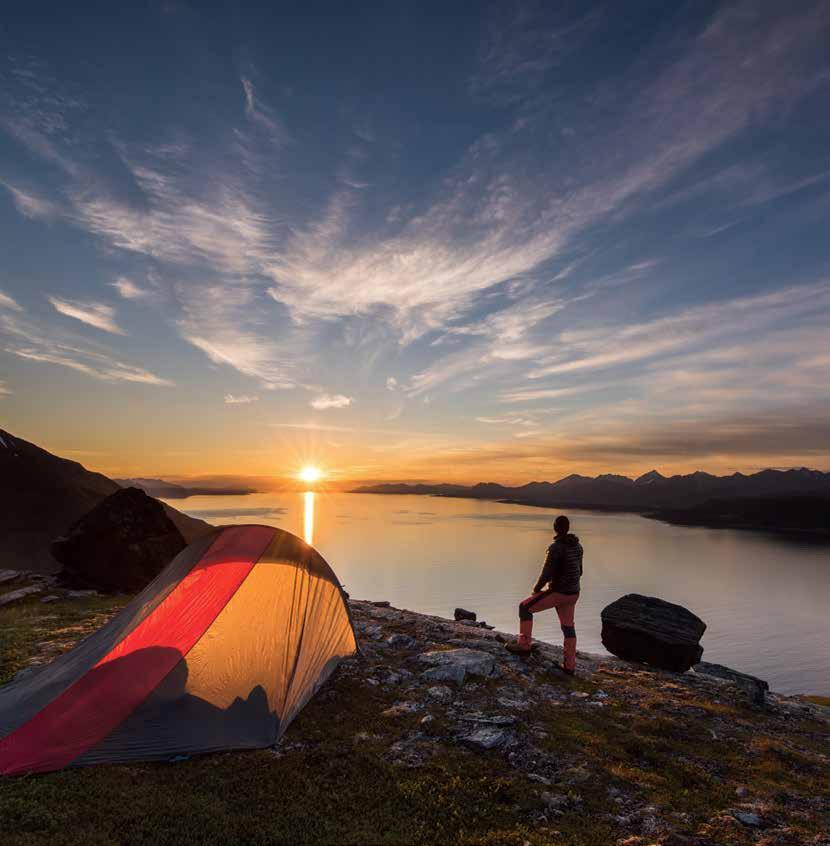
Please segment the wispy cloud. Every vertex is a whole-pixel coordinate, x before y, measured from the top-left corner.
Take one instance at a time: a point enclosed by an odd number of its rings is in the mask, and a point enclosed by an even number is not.
[[[48,300],[59,313],[106,332],[119,335],[126,335],[125,331],[115,322],[115,308],[104,304],[63,299],[49,295]]]
[[[243,76],[240,79],[245,98],[245,108],[247,116],[262,127],[267,130],[273,140],[279,142],[285,139],[286,131],[272,109],[263,103],[257,96],[253,81],[249,77]]]
[[[267,389],[290,388],[295,384],[291,374],[295,369],[295,355],[302,350],[277,343],[266,335],[263,329],[261,311],[255,308],[255,293],[250,287],[243,285],[225,285],[216,283],[211,285],[191,286],[178,286],[176,290],[184,315],[178,320],[178,328],[183,338],[203,352],[213,363],[228,366],[247,376],[255,378]]]
[[[104,347],[91,345],[59,331],[44,328],[15,314],[0,311],[0,335],[8,339],[5,351],[22,359],[65,367],[98,379],[113,382],[128,382],[159,386],[173,386],[173,381],[159,376],[143,367],[120,361],[117,355]]]
[[[4,186],[11,195],[16,208],[25,217],[31,219],[49,219],[55,217],[58,213],[58,207],[50,201],[38,196],[32,192],[13,185],[6,181],[0,180],[0,185]]]
[[[7,351],[23,359],[66,367],[106,381],[116,382],[120,381],[159,386],[172,386],[176,384],[170,380],[162,378],[142,368],[115,361],[105,363],[97,356],[91,356],[75,350],[60,352],[61,348],[58,344],[56,352],[43,351],[35,348],[17,347],[9,347]],[[85,354],[91,361],[83,361]]]
[[[773,26],[749,4],[719,13],[706,31],[638,93],[628,110],[611,109],[609,121],[575,157],[576,187],[570,190],[560,180],[561,169],[536,168],[514,147],[520,165],[533,171],[532,181],[510,166],[497,168],[509,139],[489,136],[472,145],[454,173],[444,182],[444,194],[428,209],[398,226],[396,232],[356,245],[348,240],[354,196],[336,193],[319,220],[293,236],[265,268],[276,280],[270,294],[300,316],[326,318],[387,308],[407,340],[454,319],[475,294],[517,276],[533,272],[591,224],[662,185],[706,153],[744,129],[753,117],[810,92],[816,83],[807,70],[809,58],[818,47],[816,32],[827,27],[820,10]],[[744,53],[751,42],[751,55],[738,65],[735,57]],[[532,350],[515,347],[514,355],[530,354]],[[750,42],[744,36],[749,25],[754,35]],[[591,166],[582,170],[582,159]]]
[[[0,308],[15,311],[22,311],[22,307],[10,296],[2,291],[0,291]]]
[[[12,392],[5,381],[0,381],[0,398],[6,397],[11,395]]]
[[[495,417],[481,416],[475,418],[475,421],[489,425],[494,425],[503,426],[507,425],[512,426],[518,425],[523,426],[538,426],[538,421],[532,418],[519,416],[513,416]]]
[[[591,392],[604,390],[609,386],[602,384],[555,388],[533,388],[510,391],[503,393],[499,396],[499,402],[506,403],[532,402],[542,400],[565,397]]]
[[[139,286],[127,277],[123,276],[109,284],[118,291],[122,298],[132,300],[145,298],[149,296],[150,292]]]
[[[353,402],[353,398],[340,394],[333,395],[329,394],[323,394],[314,398],[310,401],[309,405],[316,410],[340,409],[350,406]]]
[[[268,214],[256,209],[253,199],[239,187],[214,181],[197,191],[185,180],[172,175],[158,162],[141,163],[125,159],[144,195],[145,204],[138,208],[112,194],[79,189],[73,193],[74,221],[122,250],[141,254],[176,264],[193,264],[233,274],[243,274],[258,270],[267,257],[267,248],[272,236]]]
[[[783,322],[795,319],[806,321],[824,320],[830,312],[830,283],[820,282],[815,284],[783,289],[769,293],[733,299],[690,308],[643,323],[594,329],[588,332],[566,330],[560,334],[556,357],[529,372],[530,378],[537,379],[557,375],[601,370],[676,354],[681,351],[710,346],[717,342],[727,342],[743,335],[757,335],[773,330]]]
[[[250,404],[259,401],[259,396],[255,395],[236,395],[228,393],[224,397],[224,403],[229,405]]]

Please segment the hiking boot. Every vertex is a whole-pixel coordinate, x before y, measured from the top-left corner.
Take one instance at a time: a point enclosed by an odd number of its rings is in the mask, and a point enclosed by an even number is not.
[[[532,652],[532,646],[523,644],[517,640],[506,644],[506,649],[512,653],[523,656],[529,656]]]
[[[570,676],[575,676],[575,669],[569,668],[566,667],[559,662],[553,661],[551,665],[553,669],[556,669]]]

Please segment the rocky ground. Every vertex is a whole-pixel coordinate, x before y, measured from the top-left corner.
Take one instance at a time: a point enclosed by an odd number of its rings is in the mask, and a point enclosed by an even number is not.
[[[676,674],[580,653],[575,680],[555,668],[562,650],[542,643],[530,659],[515,658],[504,649],[505,634],[369,602],[351,601],[352,613],[361,638],[362,655],[344,662],[272,751],[208,756],[174,764],[99,767],[0,782],[0,823],[4,843],[224,842],[602,844],[622,846],[732,844],[830,844],[830,708],[769,693],[763,706],[753,704],[746,690],[728,681],[693,673]],[[64,650],[114,612],[125,599],[64,596],[46,605],[31,595],[13,608],[0,609],[0,648],[3,676]]]
[[[531,815],[532,824],[555,838],[559,823],[569,816],[588,814],[609,831],[609,842],[629,845],[658,843],[830,843],[830,709],[770,693],[760,708],[742,686],[694,672],[680,674],[656,671],[613,659],[578,653],[578,678],[572,679],[556,668],[563,658],[559,647],[541,643],[531,659],[517,658],[504,650],[505,634],[365,602],[352,603],[365,654],[342,668],[341,679],[351,675],[386,692],[392,704],[380,713],[396,727],[386,757],[396,767],[421,767],[448,745],[464,746],[476,755],[476,767],[497,761],[523,780],[539,805]]]

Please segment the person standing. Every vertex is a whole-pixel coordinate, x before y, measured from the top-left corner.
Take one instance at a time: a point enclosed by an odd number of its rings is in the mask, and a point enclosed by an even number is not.
[[[554,522],[555,541],[549,546],[543,568],[530,596],[519,603],[520,632],[518,640],[507,644],[507,649],[515,654],[528,655],[532,649],[533,613],[555,608],[559,618],[564,638],[564,671],[573,676],[576,668],[576,633],[574,623],[574,611],[580,592],[580,581],[583,570],[583,549],[578,537],[570,533],[570,521],[565,515],[559,515]]]

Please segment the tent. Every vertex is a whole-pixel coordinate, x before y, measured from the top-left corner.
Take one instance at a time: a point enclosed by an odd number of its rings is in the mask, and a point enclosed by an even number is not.
[[[12,775],[100,763],[157,760],[221,750],[260,748],[274,744],[342,658],[357,652],[357,641],[343,590],[331,568],[313,548],[289,532],[265,526],[248,525],[217,528],[193,542],[146,588],[103,627],[45,667],[26,672],[0,690],[0,773]]]

